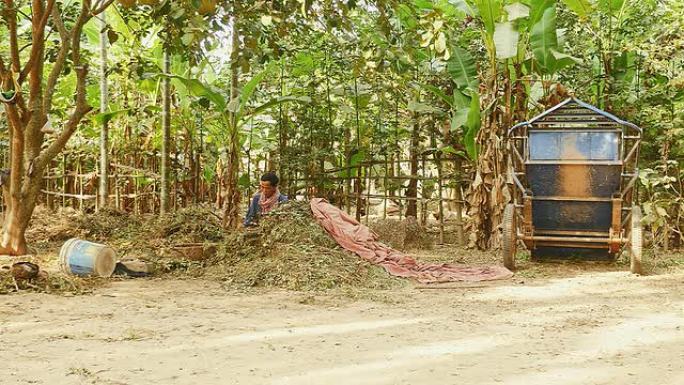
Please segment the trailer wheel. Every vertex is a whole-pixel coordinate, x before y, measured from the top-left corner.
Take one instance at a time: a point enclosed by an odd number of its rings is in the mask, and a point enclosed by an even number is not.
[[[516,217],[514,204],[507,204],[504,211],[503,218],[503,246],[502,244],[503,252],[503,262],[505,267],[511,270],[515,268],[515,260],[517,237]]]
[[[642,215],[640,207],[635,204],[632,209],[630,240],[630,271],[634,274],[643,274],[642,265],[642,226],[641,221]]]

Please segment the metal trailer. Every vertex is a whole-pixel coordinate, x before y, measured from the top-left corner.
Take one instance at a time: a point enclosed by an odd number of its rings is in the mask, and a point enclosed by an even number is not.
[[[503,264],[511,270],[515,265],[516,248],[519,239],[530,252],[533,260],[578,258],[585,260],[613,260],[624,247],[628,247],[631,255],[631,272],[641,273],[642,233],[640,208],[635,202],[635,186],[638,175],[637,165],[642,132],[642,128],[572,97],[528,121],[517,124],[508,130],[507,140],[509,173],[508,182],[512,187],[512,202],[505,207],[503,218]]]

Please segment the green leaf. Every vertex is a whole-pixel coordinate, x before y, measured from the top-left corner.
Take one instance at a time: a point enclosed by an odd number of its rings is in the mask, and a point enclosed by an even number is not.
[[[457,89],[454,89],[453,97],[454,103],[454,107],[458,109],[461,108],[465,108],[469,107],[471,100],[471,98],[463,93],[463,92]]]
[[[455,132],[459,129],[464,126],[467,121],[470,110],[469,106],[468,108],[461,108],[454,112],[451,119],[450,126],[450,131]]]
[[[241,175],[238,180],[238,186],[245,188],[251,187],[250,186],[250,177],[248,173],[245,173]]]
[[[530,43],[534,55],[538,63],[550,74],[553,70],[554,58],[551,50],[557,50],[556,21],[556,16],[555,7],[549,7],[544,13],[541,19],[533,27],[531,32]]]
[[[426,84],[422,84],[421,86],[426,90],[430,92],[446,103],[450,106],[453,106],[453,98],[447,95],[440,89],[432,85]]]
[[[587,16],[589,14],[593,13],[593,8],[591,2],[587,0],[563,0],[563,3],[570,9],[578,15],[578,16],[583,17]]]
[[[582,64],[582,60],[573,56],[559,52],[554,49],[550,49],[553,59],[552,68],[552,72],[557,72],[564,68],[568,67],[575,64]]]
[[[478,85],[477,80],[477,71],[474,59],[469,52],[459,47],[455,47],[453,50],[453,54],[447,65],[447,71],[456,84],[460,88],[467,88],[472,90],[476,90]]]
[[[209,183],[211,183],[214,181],[216,174],[216,169],[213,167],[203,167],[203,179]]]
[[[486,30],[489,36],[493,36],[495,29],[495,23],[499,20],[501,9],[501,0],[473,0],[474,3],[477,9],[484,24]]]
[[[629,83],[633,80],[636,73],[636,65],[635,61],[636,57],[636,53],[632,51],[624,51],[621,55],[615,58],[613,62],[613,68],[616,79]]]
[[[294,65],[291,70],[291,74],[296,77],[306,75],[311,73],[315,68],[316,64],[314,56],[308,53],[304,52],[300,52],[295,56]]]
[[[477,159],[478,155],[478,150],[476,142],[477,134],[480,128],[481,120],[481,116],[479,102],[479,95],[477,92],[473,92],[469,111],[465,125],[467,129],[464,136],[464,143],[468,156],[473,160]]]
[[[122,109],[120,110],[107,112],[105,113],[101,113],[94,115],[94,121],[98,124],[103,124],[110,121],[116,117],[122,115],[126,114],[132,109]]]
[[[255,108],[251,111],[249,115],[257,115],[262,112],[274,106],[288,102],[294,102],[309,103],[311,102],[311,98],[307,96],[283,96],[271,100]]]
[[[188,90],[192,94],[197,97],[201,97],[205,98],[209,100],[216,105],[219,110],[223,111],[226,106],[226,101],[224,97],[219,93],[214,91],[207,85],[196,79],[186,78],[180,76],[174,75],[169,75],[170,78],[179,80]]]
[[[541,19],[545,11],[556,4],[555,0],[532,0],[530,4],[529,26],[531,27],[538,23]]]
[[[186,32],[188,33],[184,33],[181,38],[182,43],[186,46],[190,46],[194,40],[194,33],[190,32]]]
[[[414,101],[409,101],[408,106],[408,110],[418,113],[442,113],[444,112],[440,109],[420,102]]]
[[[275,67],[275,62],[273,62],[266,66],[262,71],[257,74],[245,84],[241,91],[240,96],[240,105],[237,114],[240,116],[244,114],[245,107],[251,98],[255,91],[257,87]]]
[[[433,9],[433,5],[432,1],[428,0],[414,0],[414,3],[416,7],[420,9],[425,10]]]
[[[398,17],[402,25],[403,26],[409,29],[414,29],[418,26],[418,22],[412,9],[406,4],[399,4],[396,11]]]
[[[530,13],[530,9],[528,6],[518,2],[517,2],[504,6],[504,8],[508,15],[508,21],[513,21],[522,18],[528,17]]]
[[[504,23],[497,23],[494,35],[494,41],[496,49],[496,56],[500,59],[505,59],[513,57],[517,55],[517,51],[519,35],[518,31],[514,29],[511,22],[506,22]]]
[[[349,161],[349,165],[352,166],[356,166],[363,162],[364,161],[366,157],[366,153],[364,151],[360,151],[358,152],[353,154],[350,159]]]
[[[598,4],[601,11],[605,12],[612,16],[617,15],[622,8],[629,1],[623,0],[598,0]]]
[[[457,150],[454,149],[453,146],[445,146],[441,148],[440,147],[440,151],[444,153],[457,153]]]

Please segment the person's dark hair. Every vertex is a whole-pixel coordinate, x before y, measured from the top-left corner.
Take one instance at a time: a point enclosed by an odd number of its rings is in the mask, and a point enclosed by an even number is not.
[[[268,172],[262,176],[260,180],[269,182],[271,186],[277,186],[279,182],[279,179],[277,175],[273,172]]]

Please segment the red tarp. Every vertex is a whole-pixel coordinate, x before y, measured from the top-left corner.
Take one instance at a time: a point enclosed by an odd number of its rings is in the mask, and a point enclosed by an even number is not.
[[[412,278],[422,283],[433,283],[459,281],[479,281],[511,278],[512,274],[509,270],[502,266],[493,266],[471,267],[459,265],[441,264],[426,264],[418,263],[412,258],[377,241],[377,235],[367,227],[361,224],[345,212],[330,204],[323,198],[313,198],[310,203],[313,214],[320,225],[345,249],[355,253],[369,262],[382,266],[389,274],[400,277]]]

